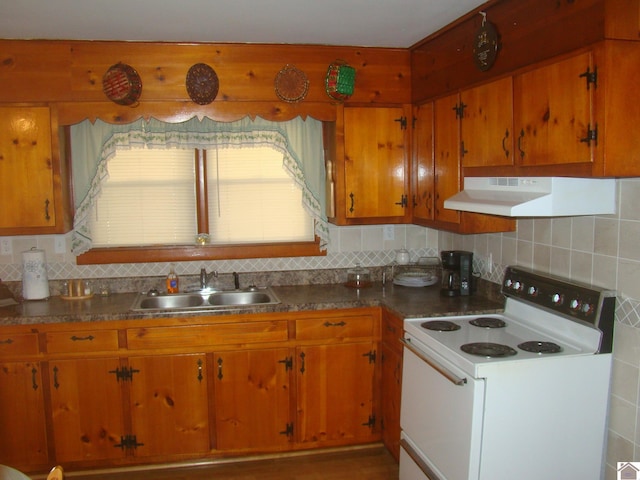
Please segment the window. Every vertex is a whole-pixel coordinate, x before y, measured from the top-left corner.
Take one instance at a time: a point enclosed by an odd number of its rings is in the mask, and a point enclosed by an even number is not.
[[[208,233],[212,244],[270,243],[314,240],[313,220],[303,207],[301,190],[283,167],[282,154],[271,147],[213,148],[202,154],[199,150],[138,148],[118,151],[109,162],[109,178],[104,182],[90,222],[94,247],[111,247],[153,245],[189,245],[195,243],[196,233]],[[205,171],[206,182],[197,182],[197,171]],[[198,198],[208,198],[208,202],[199,202]]]
[[[329,236],[325,207],[323,123],[308,117],[279,122],[247,117],[234,122],[215,122],[209,118],[194,118],[182,123],[168,123],[153,119],[140,119],[133,123],[113,125],[97,120],[93,123],[86,120],[69,128],[75,210],[72,250],[77,256],[77,264],[154,262],[183,260],[323,255]],[[195,245],[198,233],[209,233],[210,245]]]

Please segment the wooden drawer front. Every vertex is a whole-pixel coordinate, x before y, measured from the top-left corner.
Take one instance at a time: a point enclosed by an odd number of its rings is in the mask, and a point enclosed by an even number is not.
[[[232,323],[227,324],[163,327],[137,328],[127,330],[127,344],[129,349],[162,348],[179,347],[210,346],[230,344],[258,343],[284,341],[288,340],[287,325],[286,321],[264,321],[260,322]]]
[[[0,356],[5,357],[24,354],[29,355],[38,353],[38,343],[37,334],[10,334],[0,333]]]
[[[118,330],[98,330],[96,331],[51,332],[46,333],[47,353],[64,353],[83,352],[106,351],[118,351]]]
[[[370,316],[347,316],[343,317],[332,317],[313,319],[304,319],[296,320],[296,338],[300,340],[325,339],[334,338],[353,338],[370,337],[374,336],[374,319]]]

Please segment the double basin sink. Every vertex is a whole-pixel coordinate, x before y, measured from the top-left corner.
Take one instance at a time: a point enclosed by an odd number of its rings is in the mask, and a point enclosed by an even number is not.
[[[270,288],[263,288],[251,287],[245,290],[220,291],[214,290],[204,290],[190,293],[168,294],[156,294],[142,293],[138,294],[131,308],[135,311],[164,310],[211,310],[247,306],[261,306],[281,303],[280,301]]]

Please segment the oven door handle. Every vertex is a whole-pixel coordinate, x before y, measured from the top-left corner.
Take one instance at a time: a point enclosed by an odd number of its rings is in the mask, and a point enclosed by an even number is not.
[[[406,452],[424,474],[428,480],[442,480],[426,463],[409,444],[405,439],[400,439],[400,445]]]
[[[461,378],[455,374],[435,360],[429,357],[423,352],[410,343],[410,341],[400,337],[400,340],[406,348],[416,355],[422,360],[428,364],[446,378],[454,384],[458,386],[464,386],[467,382],[467,378]]]

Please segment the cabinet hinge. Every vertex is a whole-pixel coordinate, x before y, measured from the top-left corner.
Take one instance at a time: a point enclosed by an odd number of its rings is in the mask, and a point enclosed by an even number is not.
[[[393,121],[401,123],[400,124],[401,130],[406,130],[407,128],[407,117],[403,116],[401,117],[396,119]]]
[[[579,75],[580,78],[584,77],[586,80],[586,84],[587,90],[589,90],[591,85],[592,83],[595,89],[596,87],[597,89],[597,67],[594,67],[593,73],[588,66],[586,71]]]
[[[464,141],[463,139],[460,143],[460,155],[462,159],[468,151],[468,150],[465,149]]]
[[[277,362],[285,365],[285,371],[287,371],[292,370],[293,366],[293,357],[286,357],[285,359],[281,360],[280,360]]]
[[[364,357],[368,357],[370,365],[372,363],[375,363],[376,359],[376,352],[377,351],[373,350],[361,355]]]
[[[133,381],[133,373],[138,373],[141,371],[130,367],[123,367],[121,370],[119,367],[114,370],[107,372],[112,373],[116,375],[116,378],[119,383],[120,380],[125,381]]]
[[[292,423],[287,423],[284,431],[280,431],[279,434],[288,436],[289,437],[293,435],[294,431],[294,424]]]
[[[139,446],[144,446],[144,443],[138,443],[135,435],[128,434],[120,437],[120,444],[114,444],[114,447],[119,448],[122,450],[128,449],[127,450],[135,449]]]
[[[462,119],[464,116],[464,109],[468,106],[462,102],[459,102],[461,103],[455,105],[453,108],[454,112],[455,110],[456,119]]]
[[[597,124],[596,124],[594,129],[591,129],[591,125],[589,124],[588,123],[587,129],[587,133],[586,137],[580,139],[580,142],[586,143],[588,147],[589,145],[590,147],[592,140],[595,144],[595,146],[597,146],[598,134],[598,129]]]
[[[368,421],[367,422],[362,424],[363,426],[367,426],[371,428],[374,428],[376,423],[376,418],[373,414],[368,417]]]

